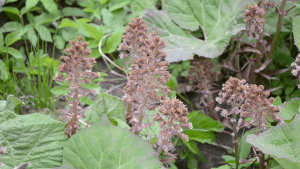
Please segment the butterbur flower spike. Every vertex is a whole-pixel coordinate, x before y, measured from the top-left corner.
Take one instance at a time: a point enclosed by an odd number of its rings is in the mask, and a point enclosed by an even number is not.
[[[263,32],[263,28],[264,26],[265,20],[263,16],[265,13],[264,9],[259,7],[258,4],[253,4],[255,5],[249,5],[247,10],[246,8],[244,15],[243,16],[243,17],[246,24],[246,33],[249,39],[253,38],[257,39],[259,38],[259,34]]]
[[[296,58],[295,63],[294,61],[291,65],[292,69],[293,67],[292,71],[291,71],[294,76],[300,79],[300,54],[298,54]],[[300,85],[298,85],[299,90],[300,89]]]
[[[99,78],[101,74],[91,71],[96,62],[94,57],[88,57],[91,53],[90,49],[87,48],[89,42],[82,42],[82,37],[79,35],[77,38],[77,43],[73,40],[70,41],[71,48],[64,50],[71,56],[62,56],[61,58],[65,63],[61,64],[57,69],[61,72],[56,74],[54,77],[54,80],[60,82],[65,82],[69,84],[69,89],[73,90],[72,92],[68,93],[69,97],[73,98],[73,102],[68,102],[69,106],[72,108],[72,112],[71,117],[66,116],[68,123],[67,127],[69,136],[73,135],[77,132],[78,126],[78,121],[81,116],[82,115],[78,115],[78,108],[83,109],[79,107],[79,96],[84,96],[91,92],[92,94],[96,94],[99,92],[96,90],[92,90],[84,89],[80,86],[83,84],[90,84],[92,80]],[[67,73],[67,78],[62,74],[61,73]],[[66,100],[68,101],[67,95]]]

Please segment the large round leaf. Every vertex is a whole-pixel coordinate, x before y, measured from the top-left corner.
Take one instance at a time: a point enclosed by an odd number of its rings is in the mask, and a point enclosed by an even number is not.
[[[1,163],[8,167],[13,168],[19,165],[23,162],[30,162],[27,168],[49,168],[54,167],[61,166],[62,162],[62,157],[63,145],[67,139],[65,133],[65,129],[62,123],[58,121],[54,120],[47,116],[36,113],[34,114],[19,116],[12,112],[8,111],[0,112],[0,139],[2,143],[2,146],[6,148],[7,152],[1,156]]]
[[[93,125],[93,126],[85,130],[79,132],[68,140],[65,145],[63,156],[64,165],[74,166],[73,167],[81,169],[98,169],[102,168],[109,169],[153,169],[160,166],[160,162],[158,158],[155,153],[155,151],[152,147],[152,145],[145,141],[128,130],[121,128],[116,127],[112,125],[107,126]]]
[[[252,0],[244,1],[246,0],[172,0],[168,0],[168,11],[156,11],[148,9],[143,17],[146,21],[146,24],[150,31],[156,31],[160,37],[166,41],[166,47],[164,50],[167,54],[167,60],[170,62],[174,62],[184,60],[192,60],[195,53],[200,56],[212,58],[216,57],[222,54],[225,49],[228,46],[231,36],[246,28],[244,22],[237,22],[241,19],[243,10],[246,4],[256,2]],[[204,36],[204,40],[197,39],[190,34],[190,31],[195,31],[199,29],[202,29]]]

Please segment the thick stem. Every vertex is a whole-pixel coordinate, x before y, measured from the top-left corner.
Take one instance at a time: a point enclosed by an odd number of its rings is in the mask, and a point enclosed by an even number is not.
[[[73,91],[74,91],[73,101],[72,105],[73,104],[72,108],[73,112],[71,122],[72,125],[70,126],[72,127],[71,131],[71,135],[75,135],[77,131],[78,128],[77,127],[78,122],[77,113],[77,107],[79,100],[78,93],[78,89],[74,89]]]
[[[261,153],[261,157],[259,157],[259,169],[265,169],[265,167],[264,162],[265,164],[264,153],[263,152],[259,152]]]
[[[283,19],[284,15],[283,17],[285,7],[286,5],[287,0],[282,0],[281,6],[280,9],[281,15],[278,16],[278,19],[276,31],[274,38],[272,42],[272,44],[270,52],[268,54],[268,58],[271,59],[272,59],[276,48],[278,43],[279,38],[281,31],[281,30]]]
[[[235,154],[236,164],[236,168],[238,168],[239,161],[237,160],[239,159],[238,156],[238,140],[237,136],[236,121],[237,117],[235,111],[232,115],[233,119],[234,119],[233,124],[234,138],[234,146]]]

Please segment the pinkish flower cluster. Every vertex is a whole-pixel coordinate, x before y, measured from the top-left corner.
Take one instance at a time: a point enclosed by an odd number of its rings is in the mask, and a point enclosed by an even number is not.
[[[295,62],[292,63],[291,66],[293,69],[292,70],[292,74],[297,77],[300,78],[300,54],[298,55],[297,56]],[[298,85],[299,90],[300,89],[300,85]]]
[[[2,142],[0,140],[0,154],[5,154],[7,151],[5,147],[2,147]]]
[[[264,91],[264,86],[260,85],[261,86],[253,85],[248,85],[245,80],[240,80],[236,78],[230,78],[223,86],[222,90],[219,94],[219,97],[216,98],[220,104],[226,104],[231,106],[231,109],[229,110],[218,107],[216,107],[216,111],[221,111],[221,115],[226,117],[234,113],[237,115],[240,114],[239,119],[236,127],[237,131],[244,127],[250,128],[253,126],[261,132],[267,130],[266,124],[270,122],[270,119],[275,120],[273,121],[282,123],[283,121],[278,117],[277,112],[279,112],[279,107],[273,105],[274,97],[268,98],[271,93]],[[236,122],[236,119],[231,119],[231,122]],[[250,118],[249,121],[245,119]]]
[[[67,128],[68,132],[67,133],[69,137],[73,135],[77,132],[78,126],[78,119],[84,115],[82,114],[78,115],[78,108],[83,109],[79,107],[79,97],[85,96],[90,92],[97,95],[97,90],[93,90],[83,89],[80,84],[90,84],[92,80],[99,78],[100,76],[99,74],[91,71],[96,62],[94,57],[88,57],[91,53],[90,49],[87,48],[89,42],[82,42],[82,37],[78,35],[77,42],[73,40],[69,42],[72,47],[65,50],[71,57],[65,56],[60,57],[65,63],[61,64],[57,69],[61,72],[54,76],[54,80],[60,82],[67,82],[69,85],[69,89],[73,89],[72,93],[68,93],[69,97],[73,98],[73,101],[71,103],[68,99],[68,97],[66,97],[68,104],[72,109],[72,113],[65,112],[65,119],[69,121]],[[62,73],[67,73],[67,79]]]
[[[156,121],[160,122],[160,126],[161,130],[158,137],[157,138],[157,143],[159,147],[158,149],[160,149],[164,150],[165,154],[172,156],[174,156],[173,155],[169,153],[169,150],[174,147],[173,146],[172,141],[169,139],[173,136],[178,136],[182,138],[183,140],[187,141],[189,140],[188,136],[182,133],[182,128],[185,128],[192,129],[192,124],[188,122],[188,110],[185,106],[180,100],[174,98],[171,100],[165,100],[159,110],[160,113],[156,113],[153,117],[153,120]]]
[[[262,33],[265,21],[264,17],[262,16],[265,14],[265,10],[264,9],[259,7],[258,4],[253,4],[255,5],[249,5],[247,10],[245,10],[243,17],[246,24],[246,33],[249,39],[251,39],[253,36],[256,40],[257,39],[259,38],[259,34]]]

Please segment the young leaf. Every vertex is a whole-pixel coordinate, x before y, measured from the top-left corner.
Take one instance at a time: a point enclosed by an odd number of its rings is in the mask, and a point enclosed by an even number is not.
[[[274,99],[273,105],[278,106],[282,104],[282,100],[281,100],[280,96],[276,96],[275,101]]]
[[[300,128],[299,130],[300,122],[300,115],[296,115],[296,116],[292,122],[288,124],[283,125],[279,125],[275,127],[257,135],[251,134],[253,135],[248,135],[246,141],[256,147],[264,153],[276,156],[276,158],[282,158],[287,159],[291,162],[295,162],[300,163],[300,152],[297,145],[300,145]],[[286,168],[285,166],[282,167]]]
[[[55,0],[41,0],[42,3],[45,9],[50,13],[55,14],[57,15],[58,13],[58,9],[57,4],[53,1]]]
[[[125,6],[130,4],[131,2],[131,0],[116,0],[118,1],[114,0],[116,1],[110,1],[109,4],[109,9],[111,12],[118,9],[123,8]]]
[[[20,29],[22,30],[18,30],[10,33],[6,36],[5,41],[6,46],[9,46],[15,42],[21,39],[23,35],[27,32],[27,29]]]
[[[36,113],[23,116],[17,115],[12,112],[8,111],[0,112],[0,126],[1,130],[0,135],[0,139],[2,143],[2,146],[6,148],[7,153],[1,155],[1,163],[3,163],[11,168],[17,166],[23,162],[30,162],[27,168],[50,168],[60,166],[62,162],[63,145],[67,139],[65,133],[65,129],[62,123],[58,121],[54,120],[47,116]]]
[[[192,60],[195,53],[200,56],[212,58],[216,57],[223,53],[229,42],[232,35],[246,28],[244,23],[237,23],[237,16],[240,16],[245,5],[253,1],[235,0],[228,0],[224,1],[216,0],[188,1],[190,0],[170,0],[168,3],[168,12],[162,11],[156,11],[148,9],[143,17],[146,21],[146,25],[150,28],[150,31],[156,31],[161,38],[165,40],[167,45],[164,51],[167,53],[167,61],[174,62],[182,60]],[[203,29],[205,40],[196,39],[190,34],[190,30],[194,31],[199,29]]]
[[[4,47],[4,44],[3,35],[0,31],[0,49]]]
[[[131,9],[133,14],[133,18],[134,17],[142,16],[147,8],[154,9],[152,10],[157,10],[156,6],[155,6],[157,2],[157,0],[142,0],[144,1],[137,0],[133,0],[131,4]]]
[[[0,60],[0,78],[4,81],[8,79],[8,75],[9,71],[8,73],[7,68],[6,66],[2,60]]]
[[[293,99],[279,106],[280,108],[280,112],[278,113],[279,117],[280,117],[284,120],[291,120],[294,116],[294,115],[299,113],[300,107],[300,99],[298,98],[293,98]]]
[[[123,29],[118,29],[114,31],[112,35],[108,38],[106,43],[107,53],[112,53],[116,50],[118,45],[121,43],[122,37],[124,33],[124,29],[122,28]]]
[[[25,29],[27,29],[27,31],[26,38],[30,41],[33,46],[36,46],[37,42],[37,36],[32,26],[31,25],[27,25],[26,24]]]
[[[0,12],[5,11],[3,12],[8,12],[14,14],[19,15],[20,13],[19,9],[15,7],[3,7],[4,8],[0,9]]]
[[[300,16],[296,16],[298,17],[294,17],[293,22],[293,31],[295,44],[298,48],[300,51]]]
[[[88,15],[83,11],[81,10],[83,9],[72,7],[65,7],[64,9],[63,7],[62,13],[65,17],[68,16],[76,16],[81,17],[85,17]]]
[[[68,86],[55,86],[57,87],[52,87],[54,88],[50,89],[50,93],[51,92],[56,95],[67,95],[67,90]]]
[[[63,159],[63,163],[66,165],[72,166],[76,168],[109,168],[130,169],[151,169],[156,168],[160,163],[151,144],[139,137],[135,135],[127,129],[119,128],[112,125],[102,126],[96,124],[86,130],[80,131],[75,135],[69,139],[66,143],[64,147]]]
[[[106,114],[108,118],[112,119],[117,118],[124,121],[125,123],[125,116],[124,114],[125,110],[123,102],[116,97],[108,94],[100,94],[99,96],[98,94],[98,99],[90,106],[89,110],[86,111],[84,117],[81,119],[86,122],[92,121],[91,125],[99,122],[103,115],[104,114]]]
[[[6,103],[6,107],[5,109],[13,112],[15,107],[19,105],[24,105],[26,104],[19,99],[12,95],[9,95],[7,98]]]
[[[4,33],[18,30],[22,29],[23,27],[20,23],[16,22],[7,22],[9,23],[5,23],[0,29],[0,32]]]
[[[36,25],[35,28],[39,34],[41,39],[44,41],[51,42],[53,42],[51,36],[51,35],[48,29],[43,25]]]
[[[0,47],[0,52],[11,54],[10,55],[17,59],[22,59],[23,57],[23,55],[17,50],[13,48],[9,47],[5,48],[3,48],[1,49]]]
[[[25,4],[27,12],[30,8],[31,8],[35,7],[37,4],[39,0],[26,0],[26,4]]]
[[[78,29],[78,28],[77,24],[73,21],[67,18],[64,18],[60,23],[58,27],[58,29],[60,29],[66,27],[74,27],[72,28]]]

